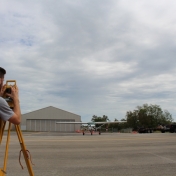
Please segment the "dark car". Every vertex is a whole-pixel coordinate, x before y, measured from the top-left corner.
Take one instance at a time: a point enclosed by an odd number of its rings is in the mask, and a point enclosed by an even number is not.
[[[138,129],[138,133],[152,133],[154,131],[150,128],[146,128],[142,127]]]
[[[170,127],[170,132],[172,133],[176,132],[176,124],[171,124]]]
[[[172,125],[163,125],[162,129],[161,127],[161,131],[162,133],[169,132],[170,132],[170,126]]]

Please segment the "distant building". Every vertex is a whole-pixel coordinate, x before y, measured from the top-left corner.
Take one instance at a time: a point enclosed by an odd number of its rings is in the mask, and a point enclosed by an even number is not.
[[[75,131],[80,129],[80,125],[78,124],[56,124],[56,122],[81,122],[81,116],[61,109],[50,106],[45,108],[30,112],[22,115],[21,128],[21,130],[33,131],[58,132],[75,132]]]

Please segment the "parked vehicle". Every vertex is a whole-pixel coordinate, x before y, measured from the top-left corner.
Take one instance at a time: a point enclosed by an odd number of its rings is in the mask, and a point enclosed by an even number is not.
[[[138,129],[138,133],[153,133],[154,129],[152,128],[146,128],[142,127]]]
[[[168,130],[172,133],[176,132],[176,124],[171,124],[170,126],[170,130]]]
[[[162,133],[169,132],[170,132],[170,129],[171,125],[166,125],[162,127],[161,130]]]
[[[167,125],[160,125],[155,128],[150,128],[142,127],[138,128],[138,133],[153,133],[155,131],[161,131],[162,133],[169,132],[174,133],[175,132],[176,134],[176,124],[171,124]]]

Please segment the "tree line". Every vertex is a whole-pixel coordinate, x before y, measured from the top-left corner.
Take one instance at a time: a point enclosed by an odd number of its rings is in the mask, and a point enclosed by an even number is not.
[[[162,108],[158,105],[153,105],[143,104],[142,106],[138,106],[132,111],[127,111],[126,114],[125,118],[121,119],[121,121],[125,121],[125,123],[113,124],[109,124],[108,127],[111,128],[119,128],[117,129],[125,128],[129,128],[138,129],[139,127],[143,127],[154,128],[158,126],[159,125],[164,125],[171,124],[173,121],[172,115],[170,114],[168,110],[162,110]],[[95,115],[94,114],[91,120],[93,122],[108,122],[109,120],[108,116],[104,115],[101,117],[99,117]],[[114,119],[114,121],[119,121],[116,119]]]

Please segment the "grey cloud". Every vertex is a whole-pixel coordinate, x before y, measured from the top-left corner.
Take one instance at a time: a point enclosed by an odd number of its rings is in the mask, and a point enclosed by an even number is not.
[[[25,2],[17,1],[19,5],[15,5],[10,9],[8,8],[9,2],[6,2],[6,8],[0,16],[4,25],[0,29],[0,39],[1,65],[8,69],[7,79],[17,79],[20,89],[22,112],[26,112],[52,105],[79,114],[84,118],[90,121],[91,115],[108,115],[112,121],[115,118],[120,119],[124,117],[127,110],[131,110],[142,103],[160,103],[165,108],[171,111],[173,115],[176,111],[172,105],[175,97],[174,90],[175,79],[171,76],[175,75],[175,64],[174,60],[175,52],[175,38],[174,25],[167,20],[174,22],[176,17],[171,17],[165,8],[163,3],[159,8],[154,1],[150,14],[146,7],[151,3],[147,1],[137,1],[135,4],[128,1],[40,1],[29,1]],[[21,8],[28,7],[25,11]],[[166,16],[162,15],[162,11]]]

